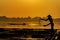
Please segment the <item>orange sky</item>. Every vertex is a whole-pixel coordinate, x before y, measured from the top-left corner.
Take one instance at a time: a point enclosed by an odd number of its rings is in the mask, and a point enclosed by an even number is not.
[[[25,17],[29,16],[34,17],[36,16],[45,17],[49,14],[50,14],[55,18],[60,18],[60,0],[0,0],[0,16],[4,16],[13,17]]]

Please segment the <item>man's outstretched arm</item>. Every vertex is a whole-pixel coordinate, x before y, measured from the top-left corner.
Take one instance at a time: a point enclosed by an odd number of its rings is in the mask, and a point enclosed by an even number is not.
[[[45,19],[46,22],[48,19]]]
[[[51,24],[49,23],[50,24],[44,25],[42,26],[47,26]]]
[[[47,21],[49,19],[45,19],[39,18],[42,20]]]

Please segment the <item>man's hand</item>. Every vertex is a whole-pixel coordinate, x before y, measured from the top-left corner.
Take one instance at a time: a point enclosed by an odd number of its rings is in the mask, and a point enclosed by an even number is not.
[[[45,27],[48,25],[43,25]]]
[[[45,20],[41,18],[39,18],[42,20]]]

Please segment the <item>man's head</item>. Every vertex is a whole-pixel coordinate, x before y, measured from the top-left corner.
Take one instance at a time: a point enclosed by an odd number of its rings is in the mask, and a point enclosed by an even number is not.
[[[51,15],[46,16],[49,17],[51,17]]]

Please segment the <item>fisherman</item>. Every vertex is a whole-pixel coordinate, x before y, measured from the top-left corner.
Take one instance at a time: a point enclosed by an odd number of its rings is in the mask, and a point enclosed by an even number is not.
[[[46,16],[49,18],[45,19],[40,18],[41,20],[48,21],[48,19],[50,23],[46,25],[43,26],[47,26],[51,24],[51,30],[55,29],[54,28],[54,25],[53,20],[51,15]]]
[[[50,23],[46,25],[43,26],[46,26],[51,25],[51,37],[48,39],[51,40],[53,35],[54,29],[54,25],[53,20],[51,15],[46,16],[49,18],[45,19],[39,18],[42,20],[48,21],[48,19]]]

